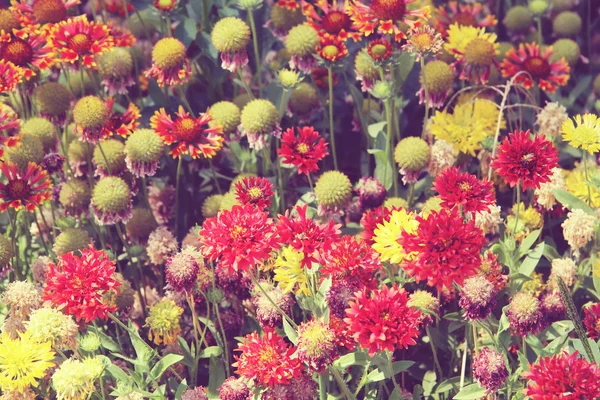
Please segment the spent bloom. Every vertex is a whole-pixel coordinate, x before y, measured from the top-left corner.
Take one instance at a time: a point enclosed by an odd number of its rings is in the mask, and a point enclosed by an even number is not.
[[[20,319],[27,319],[32,311],[40,307],[42,302],[40,290],[32,283],[27,281],[13,281],[7,285],[0,299],[7,307],[9,311],[9,315],[17,317]]]
[[[496,298],[495,300],[496,290],[495,285],[482,275],[476,275],[465,280],[463,285],[459,305],[465,310],[465,317],[471,320],[484,320],[490,315],[496,305]]]
[[[536,115],[536,122],[539,127],[539,132],[543,133],[550,139],[556,138],[562,133],[563,125],[569,118],[565,107],[556,102],[548,102],[540,112]]]
[[[149,329],[148,338],[158,345],[162,343],[166,345],[173,343],[177,340],[177,337],[181,331],[180,322],[181,315],[183,314],[183,308],[180,307],[172,300],[164,298],[150,307],[145,324]]]
[[[102,359],[93,357],[80,360],[72,358],[65,360],[54,373],[52,377],[52,385],[55,390],[59,400],[67,400],[84,399],[89,397],[95,389],[95,381],[102,375],[104,368]]]
[[[177,240],[167,227],[162,226],[157,228],[149,235],[148,240],[147,249],[146,249],[149,259],[152,264],[159,265],[163,264],[167,260],[169,256],[177,252],[178,248]]]
[[[580,209],[576,209],[568,213],[567,218],[561,225],[563,229],[563,236],[576,255],[579,254],[580,250],[590,242],[594,236],[595,221],[596,221],[595,217],[586,213]]]
[[[331,364],[337,356],[336,345],[336,335],[327,322],[313,319],[299,325],[298,330],[298,340],[297,344],[298,350],[298,358],[303,362],[307,364],[310,371],[324,372],[325,367]]]
[[[506,310],[506,317],[507,315],[511,327],[518,336],[525,337],[529,335],[538,333],[542,327],[543,318],[540,301],[536,297],[531,294],[523,292],[519,292],[512,298],[508,307]]]
[[[557,205],[557,201],[554,195],[554,191],[559,190],[566,190],[565,177],[564,171],[560,168],[556,167],[552,169],[552,174],[549,182],[543,183],[534,192],[537,204],[546,210],[552,210]]]
[[[76,348],[76,335],[78,331],[78,326],[71,317],[54,308],[47,307],[43,307],[32,312],[28,320],[24,323],[33,340],[39,343],[49,341],[54,349],[63,350],[72,350]]]
[[[170,37],[166,37],[158,41],[154,46],[152,53],[152,64],[150,68],[143,73],[148,78],[155,79],[160,87],[168,86],[172,86],[184,83],[188,80],[191,73],[191,69],[189,61],[186,56],[186,48],[184,44],[176,38]]]
[[[215,25],[211,33],[211,39],[213,44],[219,53],[222,61],[221,68],[234,72],[240,68],[244,67],[248,62],[246,47],[250,41],[251,35],[250,27],[242,20],[236,17],[227,17],[219,20]]]
[[[600,303],[596,303],[584,308],[584,315],[585,313],[584,322],[585,326],[588,334],[591,339],[596,340],[600,337]]]
[[[572,287],[575,282],[577,270],[577,266],[575,262],[570,258],[555,258],[551,264],[551,272],[548,278],[548,283],[551,289],[555,291],[559,291],[558,282],[558,277],[562,280],[567,287]]]
[[[473,377],[478,383],[486,389],[487,393],[494,393],[502,387],[508,378],[509,374],[502,354],[492,349],[485,347],[475,357],[473,363]]]

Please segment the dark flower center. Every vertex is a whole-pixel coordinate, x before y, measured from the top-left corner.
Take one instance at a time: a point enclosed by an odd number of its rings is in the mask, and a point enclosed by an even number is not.
[[[176,121],[175,126],[176,124],[176,133],[179,140],[184,141],[190,141],[195,139],[197,135],[197,129],[196,124],[194,119],[187,117],[188,118],[183,118]]]
[[[92,42],[90,38],[85,34],[81,33],[77,33],[68,39],[68,44],[69,48],[79,54],[86,53],[90,49]]]
[[[351,21],[350,17],[340,11],[332,11],[325,15],[321,23],[323,29],[328,33],[335,35],[339,34],[341,30],[348,30],[351,25]]]
[[[547,61],[540,57],[531,57],[526,59],[523,65],[525,70],[529,73],[535,78],[545,78],[550,74],[551,70],[551,66]]]
[[[389,20],[396,21],[402,20],[405,14],[406,10],[406,5],[404,0],[373,0],[371,3],[371,9],[377,18],[385,21]]]
[[[475,26],[477,22],[475,16],[472,14],[468,12],[459,12],[459,13],[455,15],[452,19],[452,23],[457,23],[462,26]]]
[[[31,189],[27,181],[23,179],[14,179],[8,183],[7,188],[8,195],[11,200],[21,200],[26,199],[31,192]]]
[[[33,12],[34,17],[42,24],[51,23],[56,23],[61,21],[65,19],[67,15],[67,11],[65,6],[62,0],[35,0],[32,6]]]
[[[2,57],[7,61],[9,61],[18,66],[25,66],[31,62],[33,55],[33,50],[30,45],[26,42],[22,40],[17,38],[13,38],[11,42],[7,43],[2,52]]]
[[[520,163],[522,167],[531,170],[534,168],[535,164],[535,157],[533,153],[529,153],[522,156],[521,159]]]

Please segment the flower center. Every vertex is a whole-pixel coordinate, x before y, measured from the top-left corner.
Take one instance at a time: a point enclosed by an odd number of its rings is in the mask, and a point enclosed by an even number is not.
[[[385,21],[390,20],[395,21],[402,20],[405,14],[406,10],[406,4],[404,0],[373,0],[371,3],[371,10],[379,20],[383,20]]]
[[[323,29],[328,33],[335,35],[339,34],[342,29],[346,30],[350,28],[351,24],[351,19],[345,14],[340,11],[332,11],[325,15],[321,23]]]
[[[413,46],[420,52],[428,50],[433,44],[433,38],[430,33],[425,32],[413,34],[410,40]]]
[[[379,43],[374,45],[369,49],[369,50],[371,57],[376,60],[380,60],[386,57],[386,56],[389,52],[389,48],[386,45]]]
[[[459,185],[458,185],[461,191],[468,191],[472,189],[472,186],[467,182],[460,182]]]
[[[529,73],[535,78],[545,78],[550,74],[551,70],[551,66],[547,61],[540,57],[532,57],[525,60],[524,65],[524,69]]]
[[[81,33],[77,33],[68,39],[68,47],[72,50],[79,54],[83,54],[89,50],[92,43],[91,39],[85,34]]]
[[[176,121],[176,127],[177,137],[182,141],[187,141],[192,140],[196,137],[197,131],[195,120],[189,117],[182,118]]]
[[[258,356],[259,365],[262,365],[273,362],[273,361],[278,359],[278,355],[274,348],[270,347],[266,347],[266,348],[261,349]]]
[[[172,0],[158,0],[157,4],[159,9],[169,10],[173,8],[175,4],[176,3]]]
[[[455,15],[452,19],[452,23],[457,23],[462,26],[475,26],[477,22],[475,17],[473,14],[466,12],[459,12],[459,13]]]
[[[305,143],[299,143],[296,147],[297,151],[302,154],[304,154],[308,152],[309,150],[309,146]]]
[[[339,49],[334,45],[328,45],[323,48],[323,52],[324,58],[331,59],[335,58],[339,53]]]
[[[533,153],[530,153],[523,155],[520,162],[521,166],[527,169],[531,170],[535,164],[535,160],[534,155]]]
[[[32,6],[34,16],[38,22],[42,24],[51,23],[56,23],[61,21],[65,19],[67,15],[67,10],[62,0],[35,0]]]
[[[468,63],[477,66],[486,66],[490,65],[493,61],[495,57],[495,52],[494,45],[486,40],[481,38],[477,38],[472,40],[466,45],[465,50],[465,58]]]
[[[231,233],[230,234],[231,238],[235,240],[239,239],[242,235],[244,231],[244,227],[237,225],[231,229]]]
[[[31,62],[33,55],[33,51],[30,45],[26,42],[20,39],[15,38],[6,45],[2,52],[2,56],[5,60],[9,61],[18,66],[25,66]]]
[[[28,197],[31,192],[31,189],[27,181],[23,179],[14,179],[8,183],[7,187],[8,195],[11,200],[22,200]]]
[[[262,197],[263,194],[261,189],[257,187],[252,187],[248,192],[249,195],[251,199],[257,199],[261,197]]]

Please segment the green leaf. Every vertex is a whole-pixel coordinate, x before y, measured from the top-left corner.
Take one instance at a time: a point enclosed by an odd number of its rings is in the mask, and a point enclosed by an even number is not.
[[[464,387],[457,395],[452,398],[458,400],[468,400],[479,399],[485,397],[486,393],[485,388],[482,388],[478,383],[474,383]]]
[[[130,378],[128,374],[115,364],[111,362],[106,368],[106,369],[111,376],[117,381],[124,382],[129,382]]]
[[[385,151],[381,150],[374,150],[373,154],[375,155],[376,167],[374,172],[374,176],[383,184],[386,190],[390,190],[392,186],[393,182],[393,172],[392,168],[395,168],[391,164],[387,158]],[[371,150],[368,151],[371,152]]]
[[[538,244],[531,253],[529,253],[521,265],[519,269],[519,273],[529,277],[536,267],[544,251],[545,243],[541,242],[543,243]]]
[[[562,205],[570,210],[580,209],[590,215],[594,215],[594,212],[586,202],[578,198],[565,190],[559,189],[555,189],[553,193],[555,197]]]
[[[114,352],[120,352],[121,350],[118,344],[109,336],[105,334],[99,329],[93,326],[88,326],[88,330],[94,333],[99,337],[100,341],[102,347],[109,351]]]
[[[435,385],[437,381],[437,377],[435,371],[430,370],[425,373],[423,378],[422,385],[424,390],[424,394],[425,396],[429,396],[432,392]]]
[[[297,344],[298,339],[298,335],[297,333],[287,320],[287,318],[283,318],[283,328],[286,335],[289,340],[295,345]]]
[[[209,399],[219,399],[218,390],[225,379],[225,372],[221,360],[214,356],[210,358],[209,369],[209,383],[207,392]]]
[[[144,362],[148,364],[151,359],[155,357],[155,351],[141,338],[139,334],[135,329],[129,320],[128,327],[128,331],[130,339],[134,348],[136,352],[137,359],[143,363]]]
[[[184,17],[183,21],[177,27],[174,32],[174,36],[182,42],[188,47],[196,39],[197,33],[197,22],[190,18]]]
[[[373,138],[377,138],[380,132],[383,132],[383,128],[385,127],[387,123],[386,121],[381,121],[383,122],[379,122],[369,125],[368,128],[368,134]]]
[[[444,393],[453,389],[457,390],[459,385],[460,380],[459,376],[445,380],[436,387],[435,393]]]
[[[210,347],[203,349],[198,356],[200,358],[209,358],[213,356],[218,357],[223,353],[223,349],[219,346],[210,346]]]
[[[173,354],[167,354],[157,362],[151,370],[148,376],[148,380],[151,382],[154,381],[158,381],[164,372],[171,366],[175,364],[184,359],[183,355]]]
[[[175,400],[181,400],[182,395],[183,393],[188,387],[186,379],[184,378],[178,386],[176,391],[175,394]]]
[[[333,364],[336,368],[343,369],[353,365],[357,365],[362,366],[367,365],[370,359],[366,352],[357,352],[359,351],[351,353],[342,356],[336,360]]]
[[[519,259],[525,255],[533,245],[536,241],[540,235],[541,231],[541,229],[539,229],[532,232],[525,238],[521,244],[518,249],[518,257]]]

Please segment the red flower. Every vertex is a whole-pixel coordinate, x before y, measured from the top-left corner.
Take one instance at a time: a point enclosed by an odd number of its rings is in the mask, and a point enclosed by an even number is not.
[[[134,103],[130,103],[125,111],[122,115],[112,112],[111,115],[104,128],[105,134],[104,138],[105,138],[111,135],[118,135],[124,138],[128,136],[139,127],[139,120],[141,116],[139,109]],[[108,98],[106,103],[109,110],[113,110],[114,98]]]
[[[518,49],[510,49],[506,54],[505,58],[502,63],[501,69],[503,77],[511,78],[519,74],[515,79],[515,83],[520,83],[527,89],[532,88],[534,81],[537,82],[541,89],[550,93],[554,93],[558,86],[562,86],[566,85],[569,79],[570,68],[564,57],[552,63],[549,59],[553,53],[551,45],[542,51],[536,43],[530,43],[528,44],[520,44]]]
[[[298,358],[291,358],[296,350],[295,347],[287,345],[282,337],[278,335],[274,329],[265,327],[263,336],[260,338],[256,331],[245,336],[243,340],[238,346],[237,351],[241,352],[240,356],[235,356],[236,362],[232,365],[237,368],[236,373],[239,375],[252,380],[259,385],[272,387],[277,384],[289,384],[291,379],[300,376],[302,372],[302,365]]]
[[[48,40],[51,47],[57,52],[60,57],[60,61],[67,62],[74,64],[77,60],[81,65],[95,67],[96,64],[94,60],[96,55],[108,50],[114,46],[114,41],[108,26],[97,22],[88,22],[86,15],[82,15],[77,17],[63,21],[55,25],[51,28]]]
[[[588,307],[584,308],[585,317],[584,319],[584,323],[587,329],[587,332],[591,339],[596,340],[600,337],[600,303],[596,303]]]
[[[549,357],[541,357],[536,365],[530,365],[530,371],[523,374],[529,381],[525,390],[525,395],[532,400],[577,399],[595,399],[600,397],[600,369],[596,364],[579,357],[577,352],[570,355],[565,352]]]
[[[199,157],[208,158],[212,158],[222,146],[223,140],[223,134],[222,130],[219,126],[209,127],[208,125],[211,120],[211,116],[207,113],[201,114],[198,118],[193,117],[180,106],[175,119],[172,119],[166,112],[163,107],[151,117],[151,125],[161,137],[166,145],[177,144],[170,152],[173,158],[177,158],[184,154],[188,154],[194,159]]]
[[[0,165],[0,211],[3,212],[11,207],[18,211],[23,205],[27,211],[32,212],[44,202],[51,198],[52,186],[47,172],[34,163],[29,163],[25,171],[21,171],[15,164],[8,162],[2,162]]]
[[[484,211],[496,201],[494,188],[492,182],[487,180],[479,181],[476,176],[468,173],[461,173],[457,167],[450,167],[440,172],[436,178],[434,184],[435,191],[437,190],[442,201],[442,207],[451,208],[457,206],[462,207],[463,212],[473,212]]]
[[[436,30],[440,32],[443,36],[447,36],[447,31],[451,24],[457,23],[462,26],[471,26],[479,28],[484,27],[486,28],[497,25],[497,20],[494,15],[490,14],[488,7],[476,2],[472,4],[461,4],[457,1],[448,1],[447,4],[438,7],[436,11],[433,24]]]
[[[295,250],[304,254],[302,262],[302,267],[311,268],[313,262],[320,263],[323,259],[324,253],[330,250],[333,243],[340,234],[339,228],[332,220],[325,224],[319,224],[314,220],[306,217],[307,205],[294,207],[297,215],[295,217],[291,217],[289,210],[279,218],[277,229],[280,236],[281,242],[292,246]]]
[[[317,44],[316,50],[318,54],[322,59],[330,62],[334,62],[348,55],[348,51],[346,46],[341,38],[337,36],[331,35],[326,33],[320,36],[318,46]]]
[[[46,36],[34,27],[30,26],[23,29],[15,30],[13,34],[0,35],[0,58],[4,60],[12,63],[23,70],[24,76],[28,79],[35,74],[33,67],[40,70],[49,69],[53,60],[52,50],[47,43]]]
[[[211,262],[218,259],[221,266],[228,268],[229,274],[239,270],[245,271],[262,263],[270,257],[272,251],[276,250],[280,245],[274,223],[267,213],[254,207],[249,204],[242,206],[236,205],[230,210],[221,211],[216,217],[205,220],[199,234],[199,240],[202,245],[202,252]]]
[[[344,320],[348,326],[348,330],[352,333],[355,340],[359,343],[360,347],[368,350],[370,356],[385,350],[394,351],[399,348],[405,348],[416,344],[415,340],[419,334],[418,328],[419,324],[420,311],[407,306],[408,296],[405,290],[394,286],[390,289],[384,285],[381,290],[372,291],[365,289],[355,294],[355,298],[350,302],[349,307],[346,311],[347,316]]]
[[[346,13],[347,3],[337,3],[329,4],[330,0],[317,0],[314,5],[303,0],[302,8],[303,14],[307,17],[308,23],[318,32],[322,34],[326,33],[332,35],[336,36],[345,41],[350,38],[357,42],[362,37],[361,33],[352,29],[352,22],[350,18]],[[278,5],[283,6],[281,0]]]
[[[18,114],[9,106],[3,103],[0,103],[0,159],[2,158],[5,148],[9,148],[16,147],[19,143],[20,139],[20,135],[16,134],[16,133],[20,126],[20,120]]]
[[[557,166],[558,158],[558,154],[552,143],[546,139],[545,135],[536,135],[534,139],[530,139],[530,131],[519,131],[509,134],[498,148],[498,152],[491,165],[502,178],[512,187],[521,183],[521,189],[526,190],[531,188],[538,189],[541,183],[550,182],[550,178],[552,174],[552,169]]]
[[[378,225],[383,223],[389,220],[393,211],[401,210],[401,208],[395,206],[389,207],[380,206],[380,207],[368,211],[364,213],[361,219],[360,223],[363,227],[363,231],[361,234],[363,240],[371,247],[374,243],[373,239],[374,231]]]
[[[117,289],[121,284],[114,276],[115,264],[103,250],[96,251],[91,245],[90,248],[82,249],[80,257],[71,252],[62,255],[56,264],[50,263],[47,272],[47,278],[44,290],[43,299],[49,301],[59,309],[63,309],[66,314],[75,316],[76,319],[90,322],[99,317],[106,319],[109,312],[116,311],[116,305],[106,304],[103,299],[106,294]]]
[[[367,52],[372,59],[378,62],[384,61],[388,59],[392,56],[392,52],[393,50],[391,44],[387,40],[377,39],[369,42],[367,49]]]
[[[104,0],[100,1],[96,0],[91,6],[95,8],[97,13],[101,13],[103,10],[103,8],[109,13],[125,17],[134,12],[136,8],[126,0]]]
[[[324,275],[330,275],[335,280],[341,280],[351,278],[357,278],[365,285],[373,285],[373,275],[377,270],[381,269],[381,264],[377,253],[364,240],[360,240],[353,236],[344,236],[333,243],[331,248],[324,256],[324,263],[319,272]]]
[[[271,199],[273,195],[273,185],[268,179],[261,177],[256,177],[252,176],[250,177],[246,177],[235,184],[235,191],[238,201],[243,204],[251,204],[256,206],[260,209],[270,208],[271,203]]]
[[[319,171],[318,162],[328,155],[327,149],[328,145],[323,138],[319,138],[319,133],[312,127],[302,127],[298,129],[300,137],[296,137],[294,128],[289,128],[282,134],[281,141],[281,148],[278,150],[279,156],[283,158],[283,162],[298,167],[298,173],[308,174]]]
[[[11,0],[11,4],[14,9],[18,10],[24,20],[22,24],[32,25],[39,24],[49,26],[52,24],[62,21],[67,17],[68,9],[80,4],[80,0]]]
[[[10,92],[15,90],[16,86],[21,82],[25,74],[22,68],[15,65],[11,62],[0,58],[0,93]]]
[[[415,276],[417,282],[426,279],[429,286],[437,286],[439,291],[443,288],[452,289],[452,283],[455,282],[461,285],[465,279],[474,275],[481,264],[480,253],[485,242],[485,238],[481,230],[475,226],[473,220],[465,222],[458,213],[457,209],[433,211],[425,218],[418,216],[416,218],[419,224],[416,234],[412,235],[404,232],[401,240],[406,253],[414,252],[413,257],[403,266],[408,272],[410,276]]]

